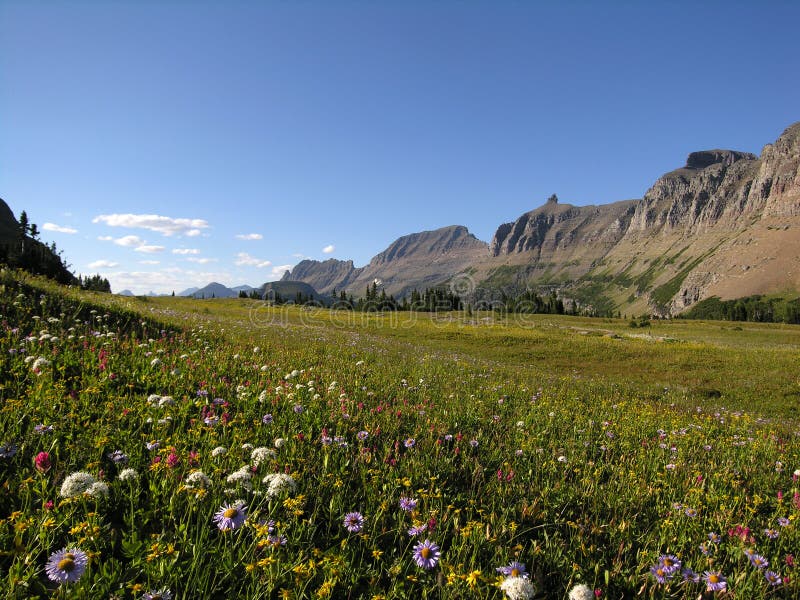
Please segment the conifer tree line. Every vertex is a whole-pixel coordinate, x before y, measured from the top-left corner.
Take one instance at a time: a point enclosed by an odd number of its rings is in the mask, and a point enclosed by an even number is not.
[[[41,233],[36,223],[31,223],[26,211],[22,210],[14,228],[10,233],[0,237],[0,264],[48,277],[60,283],[70,285],[79,285],[84,289],[105,292],[111,292],[110,282],[98,274],[86,277],[80,276],[76,278],[70,271],[70,266],[63,257],[63,251],[59,250],[54,242],[46,243],[40,240]]]
[[[459,311],[491,311],[499,313],[518,313],[567,314],[571,313],[555,292],[542,296],[530,290],[513,297],[503,292],[499,300],[468,300],[455,293],[447,286],[431,287],[421,292],[416,288],[399,300],[393,295],[388,295],[384,289],[379,287],[376,281],[366,287],[365,294],[361,297],[357,298],[343,290],[333,290],[330,297],[316,297],[312,294],[305,294],[298,292],[293,296],[287,297],[272,291],[265,297],[261,289],[249,292],[239,291],[239,297],[261,300],[267,300],[277,305],[287,304],[323,306],[335,309],[368,312],[395,311],[436,312]]]

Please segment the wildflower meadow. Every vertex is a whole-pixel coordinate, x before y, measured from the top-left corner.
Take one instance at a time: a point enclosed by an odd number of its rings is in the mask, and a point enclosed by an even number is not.
[[[0,593],[5,598],[149,599],[400,598],[588,599],[599,598],[799,598],[797,561],[800,557],[799,329],[788,326],[753,325],[746,330],[715,322],[654,324],[650,331],[630,330],[625,321],[532,315],[522,322],[478,314],[428,314],[400,323],[395,316],[267,306],[255,300],[135,299],[67,289],[35,277],[5,270],[0,275]]]

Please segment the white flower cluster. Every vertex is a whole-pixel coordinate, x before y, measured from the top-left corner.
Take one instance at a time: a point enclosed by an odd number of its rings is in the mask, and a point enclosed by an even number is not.
[[[211,456],[214,457],[224,456],[228,451],[226,447],[222,446],[219,446],[214,448],[211,452]]]
[[[37,373],[41,371],[45,367],[50,366],[51,362],[43,357],[40,356],[33,361],[32,370]]]
[[[155,406],[162,407],[176,404],[175,401],[171,396],[161,396],[157,394],[152,394],[148,397],[147,401],[150,405]]]
[[[252,485],[251,481],[252,475],[249,464],[243,466],[226,477],[226,482],[231,485],[240,486],[248,491],[252,490]]]
[[[79,471],[71,474],[64,481],[60,490],[60,495],[66,498],[70,498],[86,494],[94,497],[107,496],[109,493],[109,488],[104,482],[98,481],[89,473]]]
[[[200,470],[196,470],[191,473],[186,477],[185,484],[186,488],[192,488],[197,487],[206,488],[211,486],[212,481],[204,472]]]
[[[588,585],[584,584],[578,584],[571,589],[569,593],[569,600],[594,600],[595,596],[594,592]]]
[[[275,451],[269,448],[265,447],[257,447],[252,450],[251,455],[251,459],[254,466],[257,467],[263,462],[274,459],[276,455]]]
[[[265,476],[262,481],[263,483],[269,485],[266,494],[269,498],[273,498],[279,496],[285,491],[292,493],[296,490],[296,482],[292,477],[286,474],[278,473],[274,473]]]
[[[533,598],[535,594],[535,586],[530,580],[524,577],[508,577],[503,580],[500,586],[510,600],[529,600]]]
[[[118,477],[120,481],[134,481],[138,480],[139,476],[138,472],[132,468],[125,468],[120,472]]]
[[[279,496],[285,491],[292,493],[297,489],[297,484],[291,476],[283,473],[271,473],[262,479],[262,482],[267,484],[267,497],[272,498]]]

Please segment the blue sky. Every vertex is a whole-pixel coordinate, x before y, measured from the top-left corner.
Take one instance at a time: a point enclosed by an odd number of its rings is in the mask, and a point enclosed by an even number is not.
[[[719,147],[758,152],[800,117],[799,37],[800,7],[797,2],[301,2],[5,2],[0,5],[0,195],[17,215],[24,208],[48,241],[55,241],[76,272],[108,276],[115,290],[170,292],[215,280],[228,285],[270,282],[304,257],[351,259],[361,266],[401,235],[456,224],[466,225],[478,238],[489,241],[498,225],[540,205],[553,192],[565,203],[584,205],[641,197],[658,176],[682,165],[690,151]]]

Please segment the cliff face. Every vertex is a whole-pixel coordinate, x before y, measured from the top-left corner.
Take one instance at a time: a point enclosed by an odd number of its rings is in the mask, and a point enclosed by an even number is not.
[[[788,128],[775,143],[766,145],[759,159],[752,162],[735,194],[721,194],[720,201],[728,200],[727,221],[729,233],[709,255],[689,273],[668,305],[668,311],[674,315],[702,299],[713,296],[729,299],[757,294],[800,291],[800,122]]]
[[[630,225],[629,234],[635,236],[642,231],[648,236],[660,233],[682,232],[688,234],[719,226],[729,229],[738,227],[746,213],[754,211],[754,207],[748,205],[748,194],[759,163],[755,155],[730,151],[714,150],[689,154],[686,166],[660,177],[637,205]]]
[[[327,294],[334,290],[343,290],[358,272],[351,260],[345,261],[334,259],[329,259],[325,261],[303,260],[290,271],[285,271],[281,281],[301,281],[309,284],[320,293]]]
[[[558,283],[565,295],[586,296],[581,290],[600,284],[604,305],[625,306],[636,310],[675,314],[709,295],[732,298],[756,294],[800,289],[800,122],[787,129],[774,144],[767,145],[760,156],[729,150],[710,150],[690,153],[684,166],[660,177],[641,200],[594,207],[576,207],[548,204],[498,228],[490,247],[493,258],[517,269],[513,284],[518,287]],[[487,281],[492,282],[492,265],[484,265]]]
[[[334,288],[338,291],[345,290],[357,297],[364,294],[368,285],[372,284],[375,279],[380,280],[387,293],[402,297],[415,288],[421,289],[447,283],[452,277],[487,255],[487,245],[476,238],[464,226],[451,226],[431,231],[421,232],[401,237],[376,256],[364,267],[354,268],[352,261],[339,261],[332,259],[323,262],[319,261],[304,260],[284,275],[282,281],[303,281],[310,284],[320,293],[329,294]]]
[[[759,168],[752,184],[749,199],[754,205],[763,203],[764,217],[783,217],[800,215],[800,123],[796,123],[787,129],[774,144],[768,144],[762,151]]]
[[[590,206],[578,207],[560,204],[550,201],[544,206],[525,214],[513,223],[504,224],[499,227],[490,245],[490,254],[495,257],[517,253],[530,252],[538,260],[568,260],[566,255],[572,254],[577,248],[595,247],[598,252],[609,248],[618,241],[626,229],[632,215],[635,201],[624,201],[602,206]],[[563,259],[557,256],[564,253]]]

